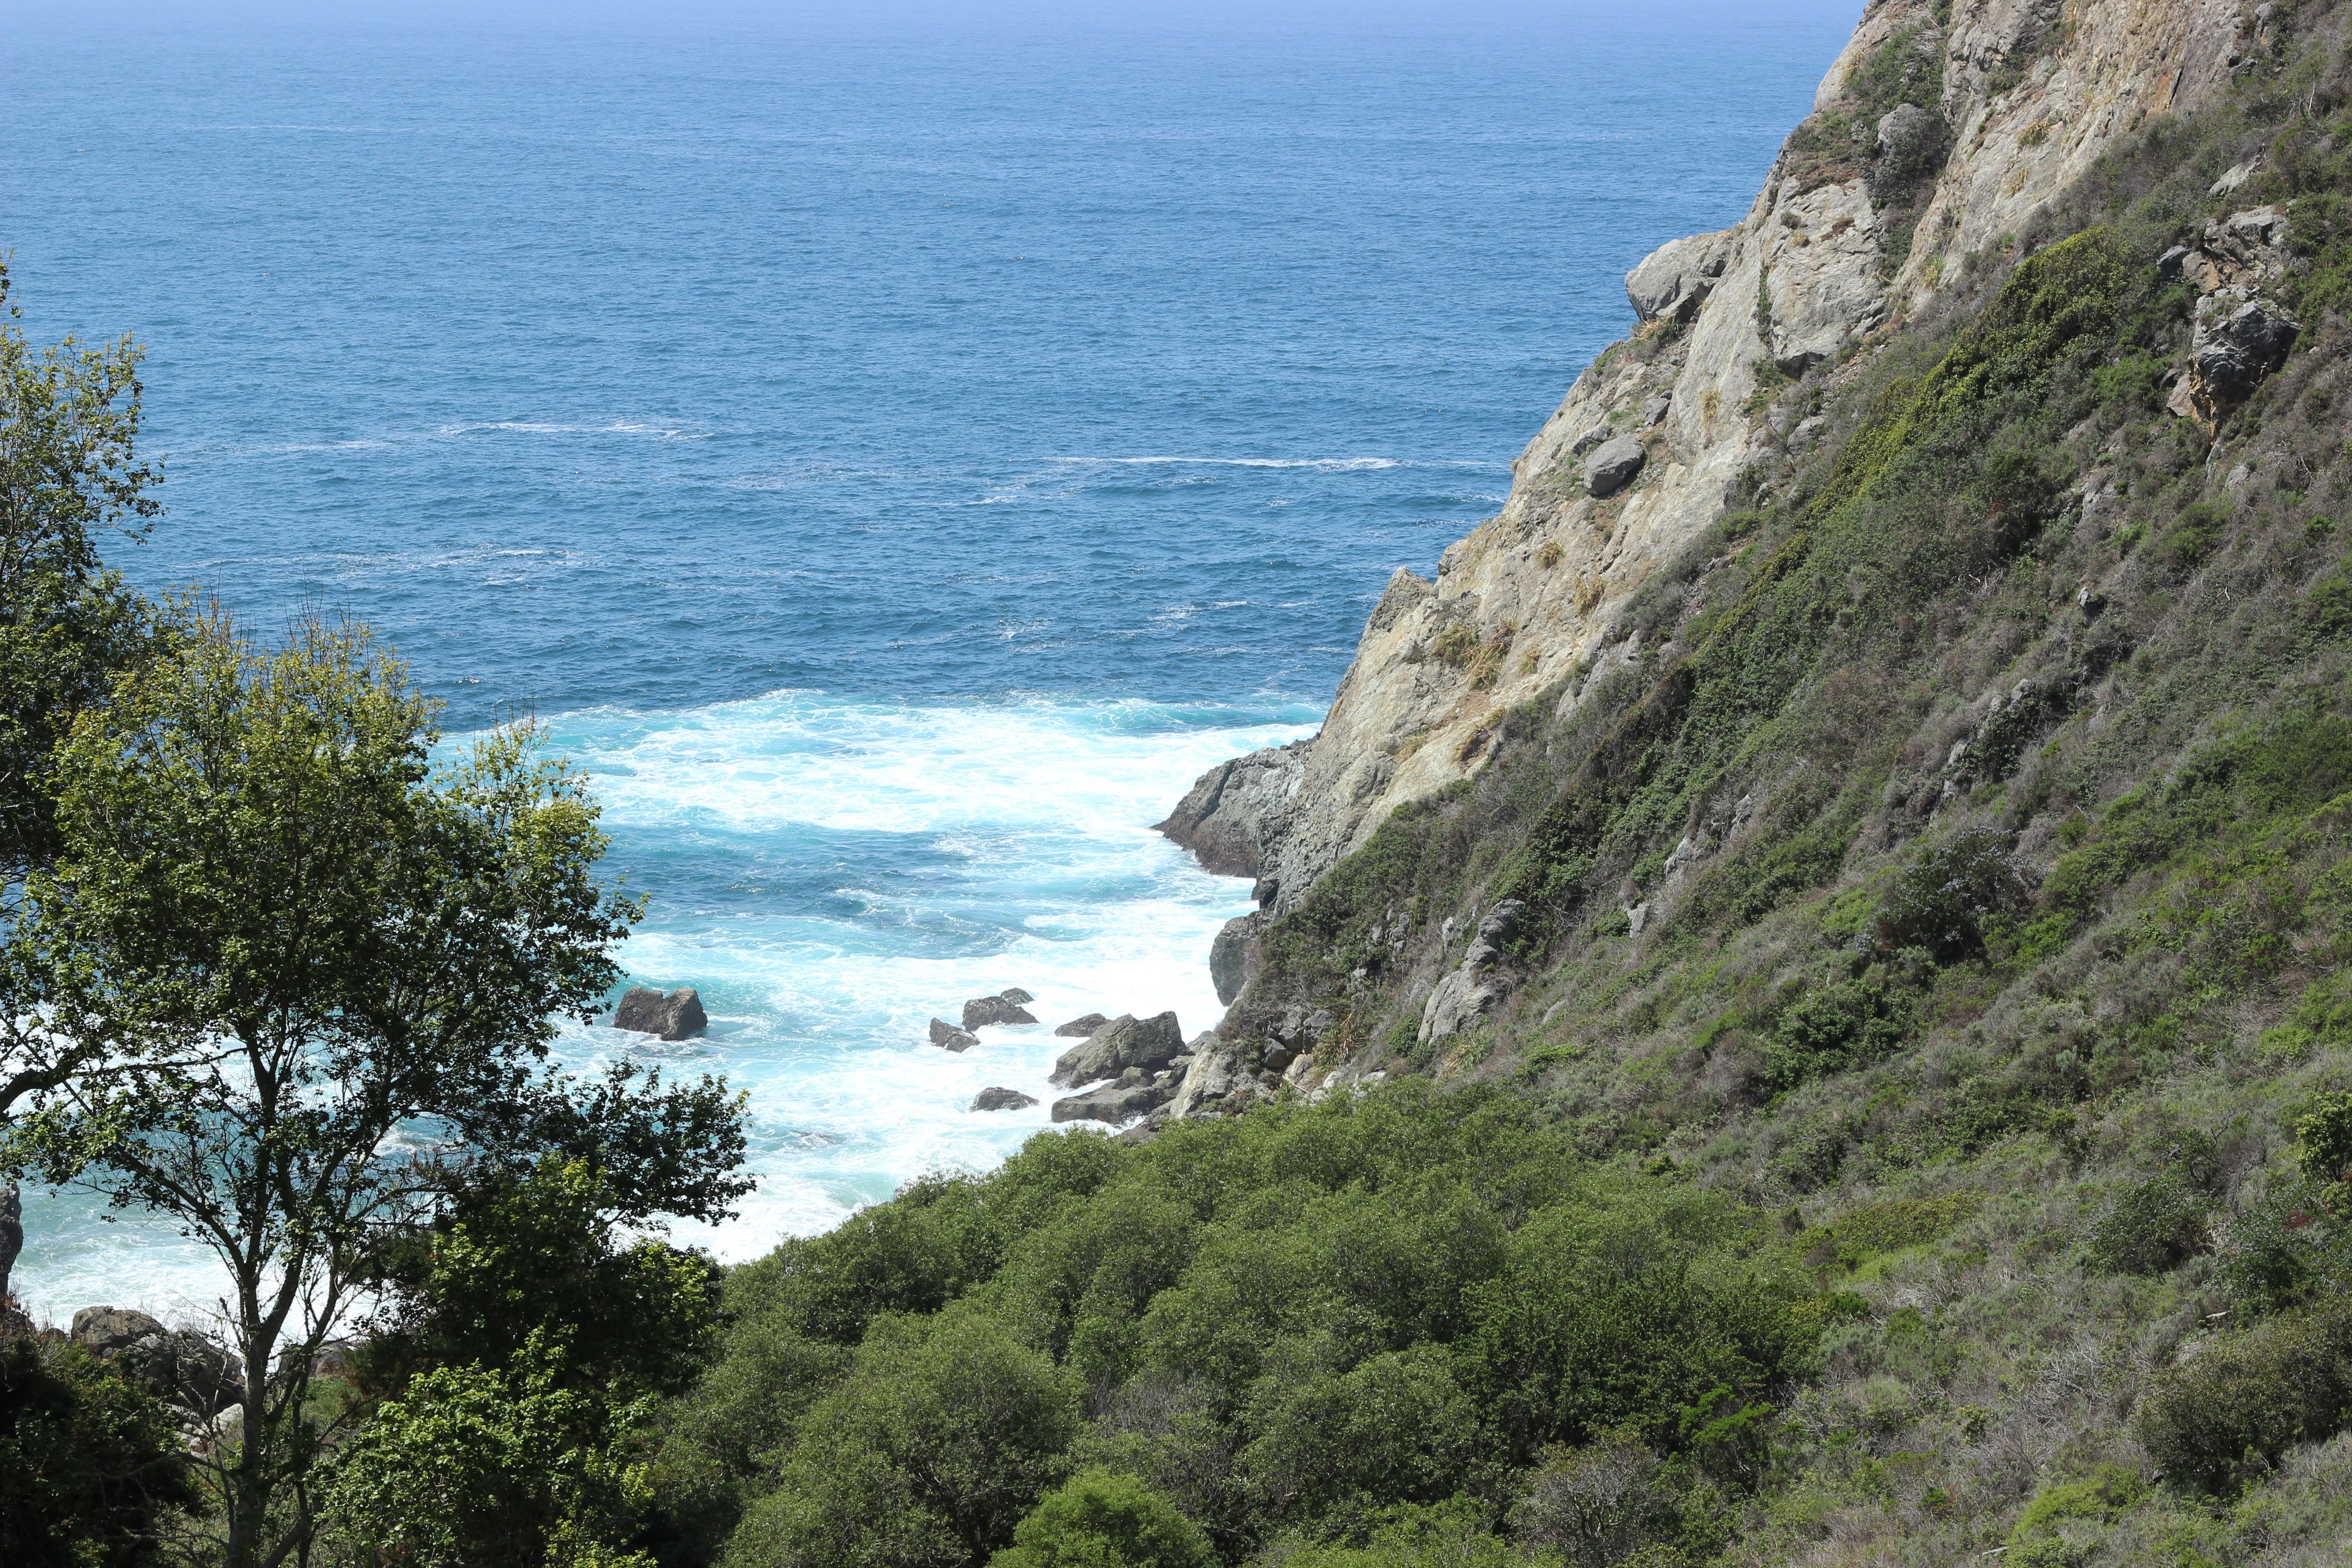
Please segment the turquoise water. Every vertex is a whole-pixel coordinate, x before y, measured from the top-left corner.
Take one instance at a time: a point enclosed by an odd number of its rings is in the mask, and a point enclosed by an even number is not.
[[[663,1058],[752,1090],[761,1187],[742,1220],[699,1237],[732,1258],[829,1224],[926,1167],[985,1167],[1045,1120],[961,1110],[988,1083],[1042,1092],[1050,1036],[999,1029],[961,1058],[921,1043],[923,1022],[979,991],[1026,986],[1042,1018],[1176,1008],[1188,1033],[1214,1024],[1205,946],[1247,887],[1203,875],[1147,828],[1221,756],[1312,731],[1386,575],[1418,569],[1500,503],[1512,458],[1591,354],[1629,325],[1621,274],[1658,241],[1735,220],[1853,21],[1847,5],[1787,4],[1205,14],[1139,11],[413,16],[60,8],[20,11],[9,32],[0,233],[35,336],[132,330],[148,344],[149,446],[167,455],[169,518],[120,563],[148,586],[202,582],[263,626],[306,603],[360,614],[393,637],[459,734],[528,710],[598,782],[621,872],[654,903],[625,961],[647,983],[699,988],[714,1026]],[[134,1222],[100,1226],[86,1200],[32,1194],[19,1289],[59,1314],[100,1299],[200,1308],[210,1274],[176,1237]],[[611,1031],[570,1030],[562,1049],[583,1062],[617,1047]]]

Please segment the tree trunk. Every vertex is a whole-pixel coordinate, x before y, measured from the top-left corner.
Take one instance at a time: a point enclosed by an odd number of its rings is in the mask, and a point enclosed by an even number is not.
[[[0,1184],[0,1332],[29,1331],[29,1320],[17,1321],[23,1315],[15,1310],[10,1281],[14,1263],[22,1249],[21,1199],[17,1184],[13,1181]]]

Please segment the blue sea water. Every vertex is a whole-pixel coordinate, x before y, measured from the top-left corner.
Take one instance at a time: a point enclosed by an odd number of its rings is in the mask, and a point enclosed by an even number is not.
[[[32,335],[135,333],[146,346],[147,447],[166,456],[168,518],[112,557],[146,587],[201,584],[263,628],[310,605],[369,619],[404,651],[454,737],[530,711],[597,784],[619,870],[653,905],[623,958],[647,984],[698,986],[714,1020],[707,1039],[655,1052],[676,1069],[722,1071],[752,1092],[759,1190],[741,1220],[694,1237],[736,1258],[830,1224],[927,1167],[984,1168],[1046,1120],[962,1109],[990,1083],[1039,1095],[1056,1045],[1045,1028],[990,1030],[961,1058],[922,1044],[924,1021],[982,990],[1026,986],[1042,1018],[1176,1008],[1189,1034],[1215,1022],[1205,947],[1246,898],[1148,831],[1198,772],[1229,753],[1311,732],[1388,574],[1420,569],[1501,501],[1512,458],[1589,358],[1631,322],[1619,279],[1654,244],[1735,220],[1853,20],[1851,1],[1332,9],[478,10],[138,8],[94,4],[17,10],[6,32],[0,234]],[[199,1311],[214,1292],[202,1255],[152,1223],[100,1224],[90,1200],[33,1193],[18,1284],[37,1312],[108,1300]],[[583,1063],[623,1047],[612,1031],[568,1027],[561,1049]]]

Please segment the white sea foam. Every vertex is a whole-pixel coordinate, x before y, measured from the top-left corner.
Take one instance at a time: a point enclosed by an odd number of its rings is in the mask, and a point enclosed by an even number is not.
[[[587,710],[551,721],[558,750],[591,773],[623,868],[656,896],[623,963],[644,984],[697,986],[712,1018],[707,1037],[670,1047],[604,1028],[566,1025],[557,1055],[580,1068],[629,1050],[673,1073],[719,1072],[750,1092],[754,1121],[751,1163],[761,1181],[739,1221],[683,1234],[732,1259],[763,1253],[784,1235],[816,1232],[927,1169],[986,1169],[1049,1121],[1055,1024],[1081,1014],[1175,1011],[1188,1035],[1213,1026],[1220,1011],[1203,962],[1217,926],[1247,909],[1246,882],[1211,877],[1150,828],[1202,771],[1226,756],[1307,733],[1305,707],[1227,714],[1135,701],[919,706],[786,693],[674,713]],[[38,1315],[108,1301],[177,1317],[200,1314],[219,1291],[212,1264],[193,1244],[135,1215],[105,1224],[93,1199],[27,1192],[28,1242],[16,1281]],[[1034,992],[1037,1027],[982,1029],[976,1048],[955,1056],[925,1043],[929,1016],[957,1018],[963,999],[1013,985]],[[1041,1103],[1019,1112],[971,1113],[971,1097],[991,1085],[1018,1089]]]

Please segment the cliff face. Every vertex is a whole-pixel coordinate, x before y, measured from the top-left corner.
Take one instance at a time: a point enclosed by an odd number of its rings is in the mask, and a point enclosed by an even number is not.
[[[1504,712],[1557,689],[1563,713],[1640,647],[1609,635],[1626,601],[1727,510],[1758,501],[1748,475],[1761,455],[1801,447],[1814,437],[1795,378],[1829,364],[1832,383],[1986,253],[2032,242],[2036,216],[2126,132],[2213,100],[2262,39],[2272,8],[2220,0],[1875,0],[1817,91],[1814,113],[1790,136],[1750,212],[1733,228],[1667,244],[1628,276],[1628,293],[1643,325],[1588,368],[1515,464],[1513,488],[1501,512],[1444,552],[1434,582],[1400,569],[1371,616],[1318,737],[1213,770],[1163,827],[1220,871],[1255,876],[1270,913],[1295,909],[1312,883],[1401,806],[1478,771]]]

